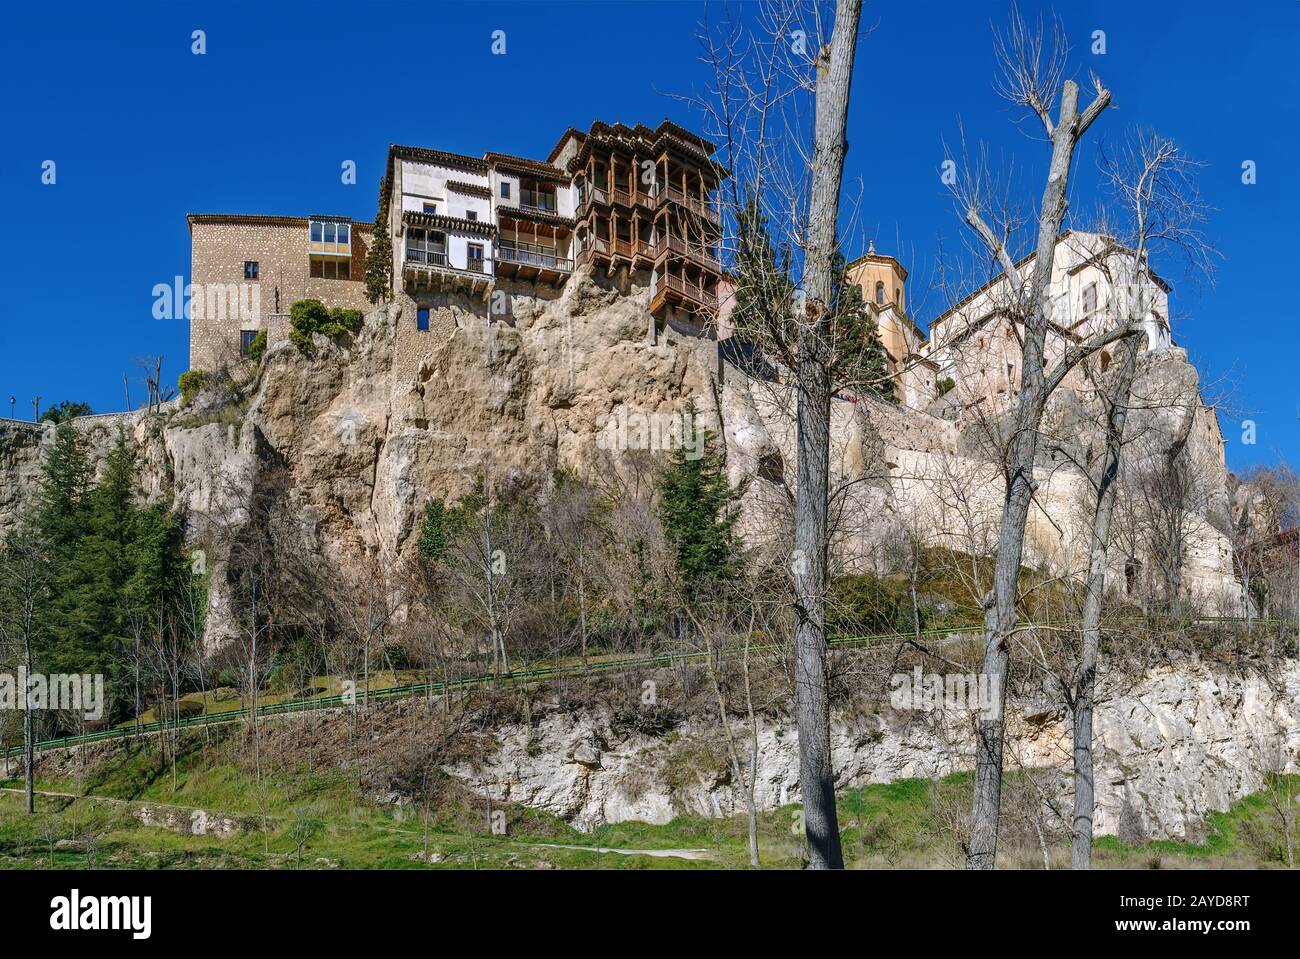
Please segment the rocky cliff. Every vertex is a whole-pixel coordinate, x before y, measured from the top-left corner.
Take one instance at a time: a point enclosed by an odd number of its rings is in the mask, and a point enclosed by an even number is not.
[[[649,291],[580,271],[558,292],[525,284],[500,288],[490,303],[449,295],[436,302],[428,332],[415,329],[415,304],[404,296],[368,315],[360,334],[340,345],[318,335],[309,355],[287,342],[273,342],[262,363],[228,388],[207,390],[190,405],[173,404],[160,413],[84,418],[77,423],[102,451],[122,424],[141,447],[145,490],[152,496],[171,495],[197,537],[210,522],[236,527],[273,469],[286,478],[280,493],[298,523],[303,548],[342,568],[375,556],[389,565],[412,552],[419,514],[428,496],[451,498],[470,491],[476,479],[544,478],[557,468],[619,476],[629,484],[644,483],[647,435],[609,433],[610,425],[681,414],[693,402],[704,426],[724,442],[731,479],[746,482],[744,530],[778,538],[795,464],[789,387],[753,380],[720,358],[717,344],[679,317],[656,323],[645,310]],[[887,569],[887,546],[903,530],[974,552],[998,521],[1001,479],[987,445],[988,419],[958,411],[939,416],[868,399],[836,398],[833,413],[832,469],[847,487],[847,508],[835,549],[847,568]],[[1040,505],[1030,522],[1027,562],[1078,571],[1086,526],[1084,469],[1100,449],[1097,428],[1088,425],[1088,399],[1075,397],[1054,414],[1059,441],[1040,463]],[[1186,582],[1191,590],[1208,595],[1233,589],[1231,563],[1217,513],[1228,488],[1220,450],[1208,453],[1207,495],[1191,538]],[[42,433],[25,424],[0,423],[0,532],[11,526],[32,495]],[[1148,381],[1195,383],[1195,372],[1176,349],[1144,360]],[[220,644],[225,619],[218,552],[211,594],[210,643]]]

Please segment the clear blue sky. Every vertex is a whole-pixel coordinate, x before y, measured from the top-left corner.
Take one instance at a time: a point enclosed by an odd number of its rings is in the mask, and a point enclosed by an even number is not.
[[[370,220],[388,143],[397,142],[478,154],[487,149],[543,158],[564,128],[602,119],[653,124],[667,115],[690,127],[693,118],[667,93],[686,92],[703,78],[694,31],[704,8],[697,0],[634,2],[345,4],[324,0],[309,4],[11,4],[0,40],[4,111],[0,187],[5,217],[0,333],[0,416],[14,394],[19,416],[31,416],[31,400],[86,399],[98,412],[123,408],[122,374],[137,376],[134,358],[162,353],[169,381],[185,368],[187,333],[184,322],[153,320],[151,289],[188,272],[190,250],[185,215],[190,212],[341,213]],[[1175,290],[1175,334],[1208,379],[1232,378],[1236,407],[1258,425],[1258,445],[1243,446],[1240,426],[1225,418],[1229,466],[1300,456],[1296,307],[1289,293],[1295,269],[1297,189],[1300,4],[1293,1],[1059,4],[1079,65],[1100,71],[1119,105],[1093,130],[1114,137],[1128,124],[1154,125],[1208,165],[1201,182],[1216,211],[1209,231],[1223,254],[1218,286],[1194,296]],[[1027,200],[1041,192],[1041,145],[1026,138],[991,88],[990,18],[1005,20],[1002,3],[868,1],[865,22],[876,27],[860,49],[850,120],[847,177],[864,188],[863,218],[885,252],[900,236],[922,282],[941,235],[951,244],[960,230],[938,178],[943,138],[952,141],[960,115],[969,136],[988,140],[994,156],[1015,156]],[[340,164],[356,160],[358,185],[340,183]],[[506,30],[507,55],[492,56],[490,34]],[[1107,55],[1090,55],[1091,33],[1106,31]],[[190,53],[194,29],[206,30],[207,54]],[[1258,183],[1241,184],[1241,163],[1256,161]],[[57,162],[57,184],[41,185],[44,160]],[[1079,177],[1092,179],[1092,151],[1081,159]],[[922,322],[940,307],[929,297]]]

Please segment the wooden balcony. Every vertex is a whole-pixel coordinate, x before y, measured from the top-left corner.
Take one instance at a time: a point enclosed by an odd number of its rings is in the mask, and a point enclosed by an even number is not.
[[[721,263],[711,249],[697,243],[691,243],[678,237],[670,236],[661,238],[653,249],[652,256],[655,263],[660,263],[671,256],[683,258],[711,272],[721,272]]]
[[[433,251],[425,252],[407,251],[402,264],[403,282],[410,291],[463,292],[486,298],[492,287],[492,278],[483,259],[469,259],[465,268],[450,266],[446,252]]]
[[[583,218],[593,205],[604,206],[610,205],[607,192],[601,188],[588,187],[579,202],[577,212],[577,219]]]
[[[497,247],[495,266],[496,275],[513,277],[556,285],[562,284],[572,272],[574,264],[572,259],[561,257],[552,252],[527,245],[503,243]]]
[[[679,188],[671,185],[667,185],[659,190],[656,197],[656,206],[661,206],[668,203],[675,203],[685,208],[696,215],[716,225],[721,224],[721,216],[717,208],[703,198],[685,193]]]
[[[606,239],[595,237],[589,237],[586,241],[586,246],[577,253],[575,262],[579,265],[585,265],[595,260],[603,259],[607,260],[609,256],[609,243]]]
[[[655,277],[655,291],[651,301],[650,312],[657,313],[668,305],[678,306],[694,312],[710,312],[716,309],[717,303],[716,292],[697,285],[679,276],[668,274]]]

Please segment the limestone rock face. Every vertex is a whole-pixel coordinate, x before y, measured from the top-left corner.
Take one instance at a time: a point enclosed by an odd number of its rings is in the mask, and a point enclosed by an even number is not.
[[[1189,661],[1159,668],[1134,683],[1105,689],[1095,718],[1097,807],[1095,826],[1098,835],[1117,835],[1122,825],[1146,838],[1200,840],[1204,816],[1262,788],[1266,772],[1296,772],[1300,737],[1300,666],[1289,660],[1279,676],[1239,675]],[[742,794],[730,781],[719,729],[697,721],[678,730],[672,741],[636,734],[619,737],[605,714],[552,714],[536,725],[507,726],[496,730],[500,749],[485,770],[450,769],[473,788],[557,814],[585,831],[628,819],[664,823],[685,812],[714,816],[743,814]],[[839,789],[914,777],[933,778],[974,768],[972,713],[954,711],[935,713],[898,711],[886,706],[878,714],[832,718],[833,765]],[[1071,768],[1071,735],[1068,717],[1056,712],[1012,711],[1008,717],[1008,752],[1025,768]],[[792,725],[766,723],[760,727],[756,802],[761,810],[799,801],[798,736]],[[580,762],[571,743],[606,742],[598,764]]]
[[[162,413],[83,418],[76,422],[102,456],[122,425],[140,447],[144,489],[151,497],[171,496],[197,538],[208,522],[236,528],[272,472],[288,478],[280,495],[300,528],[301,547],[337,569],[377,560],[390,566],[411,555],[423,505],[429,497],[456,498],[488,474],[498,483],[527,478],[541,483],[558,467],[586,475],[612,471],[632,482],[639,469],[637,418],[679,415],[693,402],[701,422],[725,447],[730,480],[747,484],[740,527],[747,536],[789,544],[782,526],[795,476],[794,392],[786,385],[757,382],[719,358],[718,346],[679,316],[656,322],[647,312],[648,290],[580,270],[560,290],[502,283],[487,303],[447,293],[433,303],[429,331],[416,330],[414,302],[404,296],[370,313],[357,336],[341,346],[319,336],[307,355],[288,342],[274,343],[235,400],[207,391],[189,405],[169,404]],[[993,543],[1001,508],[1002,480],[987,439],[990,420],[958,408],[938,416],[867,398],[836,398],[832,405],[831,470],[848,498],[833,549],[848,570],[884,572],[901,529],[921,530],[927,539],[969,551]],[[1058,398],[1048,424],[1058,444],[1047,443],[1038,471],[1040,508],[1031,513],[1025,561],[1078,572],[1086,543],[1086,481],[1074,463],[1090,463],[1101,449],[1093,400],[1071,394]],[[1208,494],[1190,536],[1185,581],[1191,590],[1209,595],[1235,588],[1227,544],[1228,479],[1207,421],[1184,431],[1179,409],[1149,413],[1153,433],[1187,434],[1204,462]],[[0,532],[10,527],[34,496],[41,438],[51,430],[0,422]],[[1178,349],[1144,359],[1142,389],[1179,387],[1197,400],[1181,407],[1200,410],[1194,371]],[[214,566],[208,642],[213,649],[230,636],[220,554],[202,557]]]

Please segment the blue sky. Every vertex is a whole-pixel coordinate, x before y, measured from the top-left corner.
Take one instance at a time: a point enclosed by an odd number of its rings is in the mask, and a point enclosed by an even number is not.
[[[693,33],[705,7],[695,0],[635,2],[342,4],[321,0],[312,4],[13,5],[0,41],[5,137],[0,155],[5,291],[0,307],[0,416],[15,395],[19,417],[31,417],[32,400],[84,399],[100,412],[123,408],[122,374],[138,377],[135,358],[162,353],[169,382],[184,370],[188,339],[184,322],[153,320],[151,288],[188,272],[190,251],[187,212],[340,213],[370,220],[388,143],[397,142],[478,154],[486,149],[544,158],[563,129],[600,119],[653,124],[667,115],[689,127],[693,117],[670,93],[687,93],[704,78]],[[1300,455],[1296,309],[1292,299],[1300,140],[1289,118],[1299,100],[1300,3],[1282,0],[1236,5],[1213,2],[1129,3],[1060,3],[1076,66],[1100,72],[1118,104],[1093,128],[1097,136],[1118,137],[1129,124],[1153,125],[1203,162],[1204,197],[1216,209],[1208,231],[1223,255],[1216,288],[1195,292],[1175,280],[1174,331],[1208,381],[1230,380],[1234,417],[1224,419],[1230,467]],[[944,139],[952,143],[960,117],[969,137],[988,141],[993,158],[1015,158],[1021,195],[1033,203],[1041,191],[1043,145],[1028,138],[991,87],[990,21],[1006,19],[1002,3],[868,1],[851,107],[845,190],[862,193],[862,224],[883,253],[899,251],[923,285],[941,238],[953,245],[961,230],[938,178]],[[1081,184],[1094,179],[1095,155],[1087,149],[1075,173]],[[1257,423],[1257,445],[1242,444],[1241,416]],[[506,30],[506,56],[490,53],[493,30]],[[206,31],[207,54],[191,54],[191,31]],[[1093,30],[1106,31],[1106,55],[1089,53]],[[340,183],[344,160],[357,163],[358,185]],[[1242,161],[1256,161],[1258,183],[1241,184]],[[926,320],[942,305],[912,290]],[[57,163],[57,183],[40,183],[44,160]]]

